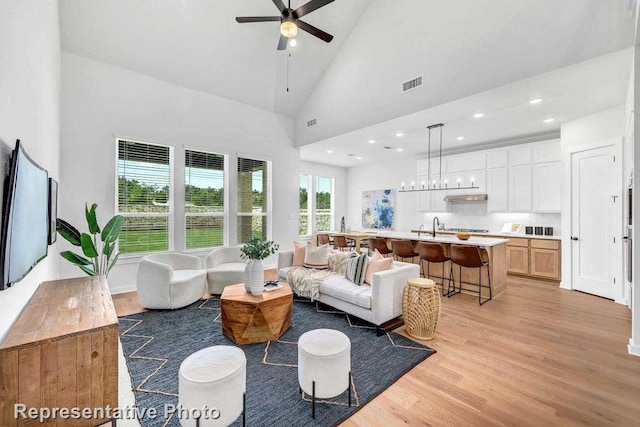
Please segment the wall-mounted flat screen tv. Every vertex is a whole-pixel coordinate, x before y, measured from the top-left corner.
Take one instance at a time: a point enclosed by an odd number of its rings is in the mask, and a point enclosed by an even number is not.
[[[12,155],[10,171],[5,189],[5,197],[3,202],[2,237],[0,244],[0,263],[3,278],[0,284],[0,289],[3,290],[22,279],[41,260],[47,255],[49,226],[49,190],[48,173],[28,156],[19,140]]]

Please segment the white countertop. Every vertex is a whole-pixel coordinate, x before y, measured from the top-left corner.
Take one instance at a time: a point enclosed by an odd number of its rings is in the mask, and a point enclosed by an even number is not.
[[[467,240],[461,240],[453,236],[440,236],[432,237],[430,233],[422,233],[419,238],[416,233],[408,232],[379,231],[371,235],[375,236],[394,239],[402,239],[433,242],[455,244],[461,244],[482,247],[489,247],[508,243],[508,239],[485,237],[477,237],[473,236]]]
[[[557,240],[561,240],[561,236],[536,235],[532,235],[521,233],[504,233],[498,232],[476,233],[471,232],[471,236],[484,236],[491,237],[498,236],[496,237],[517,238],[540,239]],[[455,235],[456,232],[452,231],[440,230],[436,230],[436,233],[448,234]],[[412,233],[417,233],[417,230],[412,230]],[[424,228],[421,233],[425,233]],[[428,231],[429,235],[432,231]]]

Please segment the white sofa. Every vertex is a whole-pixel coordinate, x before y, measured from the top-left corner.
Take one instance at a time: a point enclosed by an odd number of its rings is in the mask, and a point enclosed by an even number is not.
[[[402,315],[402,292],[407,281],[412,278],[420,277],[420,270],[419,265],[394,261],[392,269],[373,274],[371,287],[366,284],[359,286],[351,282],[343,275],[331,275],[324,280],[319,288],[319,295],[316,299],[321,302],[379,326],[388,321]],[[282,281],[287,281],[287,273],[293,264],[293,251],[281,251],[278,255],[278,276]]]
[[[205,261],[205,266],[207,274],[207,280],[208,292],[212,294],[221,294],[225,286],[234,284],[243,283],[245,279],[245,269],[247,261],[241,258],[240,246],[218,247],[206,256]]]
[[[143,307],[150,309],[177,309],[188,305],[202,298],[206,288],[206,271],[201,268],[201,261],[199,257],[176,253],[169,253],[165,254],[154,254],[145,256],[139,261],[137,273],[137,290],[140,302]]]

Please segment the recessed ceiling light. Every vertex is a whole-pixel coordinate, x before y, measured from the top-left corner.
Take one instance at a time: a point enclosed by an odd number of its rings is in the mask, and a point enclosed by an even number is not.
[[[551,123],[555,120],[553,118],[549,118],[542,121],[545,123]]]
[[[295,47],[297,44],[297,40],[295,39],[291,39],[289,42],[289,46],[291,47]]]
[[[533,105],[536,104],[540,103],[544,100],[541,98],[535,98],[537,99],[533,99],[528,102]]]
[[[368,142],[371,144],[374,144],[376,141],[374,139],[370,139]]]
[[[464,136],[460,136],[456,138],[459,142],[460,141],[464,140]]]
[[[477,113],[472,117],[477,118],[482,118],[484,115],[484,113]]]
[[[397,137],[401,137],[404,136],[404,133],[402,132],[398,132],[394,135]]]
[[[333,152],[333,150],[327,150],[328,155],[329,154],[332,154]]]
[[[403,148],[397,148],[398,153],[399,152],[402,152],[403,150]]]
[[[361,156],[357,156],[356,159],[358,160],[362,160],[362,157]]]

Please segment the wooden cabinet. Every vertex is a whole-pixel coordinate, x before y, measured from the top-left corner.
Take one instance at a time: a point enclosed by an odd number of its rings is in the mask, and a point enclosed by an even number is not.
[[[510,238],[507,247],[507,272],[513,274],[518,274],[554,280],[560,280],[560,269],[561,261],[560,240],[541,239]]]
[[[45,282],[40,285],[7,336],[0,349],[0,426],[34,425],[33,420],[16,420],[13,416],[13,405],[19,402],[30,408],[101,408],[118,406],[118,322],[105,277],[89,277]],[[101,420],[79,419],[62,425],[92,426],[104,423],[106,419]]]

